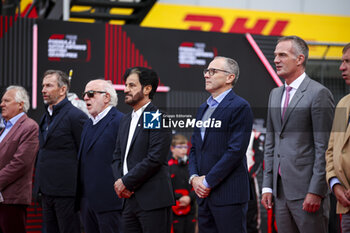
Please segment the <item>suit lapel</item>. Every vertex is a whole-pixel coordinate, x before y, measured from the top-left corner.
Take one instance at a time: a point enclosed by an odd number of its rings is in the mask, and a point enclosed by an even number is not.
[[[284,120],[282,124],[282,128],[281,130],[282,132],[287,122],[289,118],[289,117],[296,107],[304,95],[308,85],[309,85],[310,81],[310,77],[309,79],[307,75],[300,85],[293,97],[289,104],[285,113]]]
[[[210,117],[210,118],[214,118],[217,119],[220,114],[222,114],[235,96],[234,92],[231,90],[224,98],[216,108]],[[205,144],[205,140],[207,139],[208,134],[210,130],[209,128],[205,130],[205,132],[203,140],[203,146]],[[204,110],[202,115],[203,115],[205,111]]]
[[[123,127],[121,131],[120,130],[121,134],[119,135],[118,133],[118,137],[120,137],[119,141],[120,139],[121,153],[122,159],[124,160],[126,149],[129,132],[130,128],[131,120],[131,112],[125,116],[125,124],[120,124],[119,128],[120,127]],[[121,135],[123,135],[124,136],[120,138]]]
[[[14,134],[18,132],[18,128],[19,130],[23,122],[27,119],[27,115],[25,114],[24,114],[12,127],[11,129],[6,136],[5,136],[0,144],[0,148],[2,148],[6,141],[8,141]]]
[[[281,129],[282,124],[281,119],[282,111],[281,106],[282,98],[284,90],[284,86],[278,87],[280,88],[275,89],[275,93],[271,97],[271,106],[268,107],[270,107],[271,117],[273,119],[274,125],[275,123],[277,127],[276,131],[277,130]]]
[[[137,136],[140,132],[142,128],[143,122],[143,115],[144,111],[155,111],[157,110],[155,106],[151,103],[142,111],[142,112],[136,126],[133,136],[132,140],[130,144],[130,148],[131,148]]]
[[[345,134],[344,135],[344,144],[346,143],[350,136],[350,124],[348,124],[349,120],[349,114],[350,114],[349,110],[349,106],[350,105],[346,106],[346,120],[345,124],[347,125]],[[348,104],[350,104],[349,102]]]

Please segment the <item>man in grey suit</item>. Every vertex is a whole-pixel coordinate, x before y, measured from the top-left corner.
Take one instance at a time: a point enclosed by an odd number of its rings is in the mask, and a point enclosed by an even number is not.
[[[275,57],[274,61],[278,75],[285,79],[285,85],[274,89],[270,93],[267,123],[267,131],[265,147],[265,169],[264,174],[262,203],[267,210],[273,207],[273,195],[278,233],[291,232],[309,232],[325,233],[328,226],[328,219],[326,214],[328,210],[327,182],[325,176],[325,157],[334,111],[334,102],[331,92],[319,83],[309,78],[305,73],[305,67],[308,56],[308,47],[304,40],[296,36],[288,36],[279,39],[274,53]]]

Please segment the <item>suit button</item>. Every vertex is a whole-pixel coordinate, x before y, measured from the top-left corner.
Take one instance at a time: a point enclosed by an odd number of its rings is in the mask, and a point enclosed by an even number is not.
[[[277,157],[280,158],[280,155],[278,153]]]
[[[281,134],[280,137],[280,139],[283,139],[284,138]]]

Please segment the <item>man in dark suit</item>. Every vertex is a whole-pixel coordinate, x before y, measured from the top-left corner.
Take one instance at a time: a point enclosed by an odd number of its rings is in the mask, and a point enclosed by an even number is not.
[[[296,36],[288,36],[279,39],[274,52],[276,69],[279,76],[285,79],[285,85],[272,90],[269,97],[267,124],[267,131],[265,145],[265,168],[264,173],[262,203],[266,209],[272,208],[272,196],[274,198],[276,222],[279,233],[310,232],[327,233],[329,205],[325,166],[325,154],[331,129],[334,110],[334,104],[333,97],[330,91],[322,85],[308,77],[305,72],[305,68],[308,57],[308,47],[305,41]]]
[[[205,233],[246,232],[246,215],[250,196],[249,181],[246,158],[246,153],[250,138],[253,118],[251,109],[247,101],[235,94],[232,89],[238,79],[239,73],[239,68],[237,62],[233,59],[222,57],[215,57],[213,61],[209,64],[208,68],[204,70],[205,88],[211,95],[206,102],[200,106],[196,117],[197,121],[206,121],[212,119],[221,122],[220,127],[195,128],[192,138],[192,146],[190,151],[189,160],[190,181],[198,197],[198,215],[199,233]]]
[[[123,210],[123,215],[124,233],[138,232],[149,233],[169,233],[171,225],[171,206],[175,204],[167,162],[171,140],[171,134],[170,130],[162,129],[149,129],[142,123],[146,113],[153,115],[153,120],[159,120],[159,110],[150,102],[157,89],[159,80],[157,74],[152,70],[141,67],[129,68],[124,75],[125,85],[125,102],[133,107],[133,111],[125,116],[121,121],[118,136],[113,166],[117,180],[114,186],[117,193],[120,198],[125,198]]]
[[[5,233],[26,233],[26,222],[27,206],[30,205],[32,196],[32,178],[35,160],[39,146],[38,133],[38,126],[36,122],[29,118],[26,114],[30,107],[28,94],[24,88],[19,86],[10,86],[2,98],[1,105],[5,127],[0,132],[0,232]]]
[[[66,97],[69,87],[69,82],[68,77],[64,72],[56,70],[49,70],[44,73],[42,93],[46,108],[46,112],[41,120],[39,134],[40,147],[36,164],[35,181],[35,185],[34,190],[36,194],[40,194],[42,198],[43,214],[44,224],[47,233],[55,232],[72,232],[70,233],[80,232],[80,221],[78,213],[74,211],[75,203],[78,163],[77,156],[80,143],[80,139],[83,125],[87,119],[87,115],[70,103]]]
[[[90,119],[85,123],[82,134],[80,147],[78,156],[79,160],[78,197],[78,203],[80,207],[85,233],[121,233],[121,218],[122,202],[116,194],[113,187],[114,181],[111,164],[118,134],[119,123],[124,114],[118,111],[115,107],[118,101],[117,94],[110,82],[103,80],[93,80],[86,85],[83,97],[90,115]]]

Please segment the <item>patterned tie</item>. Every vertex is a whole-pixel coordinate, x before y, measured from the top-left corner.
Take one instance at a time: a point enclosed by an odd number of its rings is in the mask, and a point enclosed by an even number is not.
[[[286,95],[284,103],[282,113],[282,117],[281,115],[282,121],[283,121],[285,113],[287,109],[289,103],[290,97],[290,92],[292,89],[292,87],[288,86],[286,86]]]

